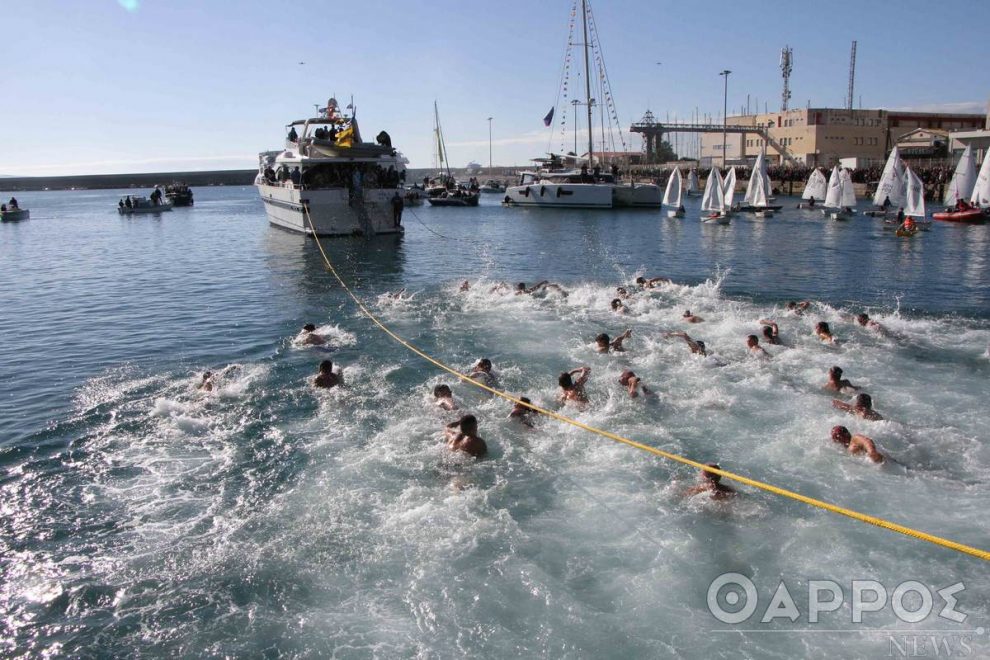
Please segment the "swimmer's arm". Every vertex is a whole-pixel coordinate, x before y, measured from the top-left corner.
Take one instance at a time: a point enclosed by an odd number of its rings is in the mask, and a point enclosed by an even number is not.
[[[628,329],[617,337],[611,342],[611,345],[614,350],[621,351],[625,350],[622,345],[624,340],[629,338],[632,333],[632,329]]]
[[[583,366],[569,372],[572,375],[578,375],[578,378],[574,385],[582,385],[586,383],[589,377],[591,369],[587,366]]]
[[[832,406],[837,409],[847,412],[851,412],[853,409],[852,405],[841,401],[837,399],[832,399]]]

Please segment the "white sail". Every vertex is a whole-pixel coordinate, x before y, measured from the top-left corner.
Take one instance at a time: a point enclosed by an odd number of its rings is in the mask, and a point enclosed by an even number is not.
[[[697,172],[695,169],[691,169],[688,176],[687,183],[687,193],[697,193],[699,189],[699,180]]]
[[[707,180],[702,201],[702,210],[710,212],[723,212],[725,208],[723,194],[723,182],[718,169],[713,167],[710,172]]]
[[[682,178],[679,168],[675,167],[668,181],[663,200],[663,205],[675,208],[679,208],[681,204],[682,184]]]
[[[808,200],[813,197],[817,200],[821,200],[825,197],[827,189],[827,182],[821,171],[816,168],[813,171],[806,185],[802,198]]]
[[[722,188],[723,188],[723,204],[725,209],[731,209],[733,204],[736,184],[736,172],[734,166],[730,168],[728,175],[725,178]]]
[[[905,192],[904,165],[896,145],[891,152],[886,163],[873,200],[875,206],[879,207],[883,205],[885,200],[889,198],[891,204],[895,207],[904,206]]]
[[[956,167],[943,201],[948,206],[954,206],[958,200],[965,200],[969,198],[974,188],[976,180],[976,171],[975,160],[972,150],[971,145],[967,145]]]
[[[842,168],[840,172],[841,193],[840,194],[840,203],[843,208],[854,208],[856,205],[855,191],[849,170]]]
[[[755,207],[768,207],[769,203],[765,185],[764,186],[763,179],[764,175],[757,170],[754,170],[754,175],[758,180],[757,184],[754,188],[753,197],[749,204]]]
[[[904,208],[905,216],[915,216],[924,218],[926,214],[923,183],[917,175],[909,168],[905,168],[906,190],[906,202]]]
[[[986,153],[971,196],[970,201],[972,204],[983,207],[990,206],[990,148]]]
[[[755,188],[764,188],[763,174],[764,162],[762,153],[757,156],[757,160],[754,164],[748,184],[746,194],[743,200],[748,204],[755,205],[754,199],[755,193]],[[765,199],[766,194],[762,195]]]
[[[839,208],[841,205],[841,177],[838,166],[834,166],[827,183],[827,188],[824,205],[828,208]]]

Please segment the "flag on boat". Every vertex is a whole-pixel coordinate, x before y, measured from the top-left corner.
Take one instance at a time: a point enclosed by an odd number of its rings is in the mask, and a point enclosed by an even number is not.
[[[337,133],[336,138],[336,145],[342,147],[352,147],[354,140],[354,132],[353,125],[351,125]]]
[[[544,124],[548,127],[550,126],[554,116],[554,107],[552,107],[547,114],[543,119]]]

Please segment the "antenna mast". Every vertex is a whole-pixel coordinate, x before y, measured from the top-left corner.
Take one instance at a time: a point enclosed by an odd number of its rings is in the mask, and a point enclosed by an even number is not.
[[[857,41],[852,41],[850,59],[847,104],[847,109],[852,111],[854,102],[854,90],[855,68],[856,57]]]
[[[793,57],[793,49],[786,45],[781,51],[780,62],[780,67],[783,79],[783,85],[781,111],[788,111],[788,105],[791,95],[789,84],[789,79],[792,71]]]

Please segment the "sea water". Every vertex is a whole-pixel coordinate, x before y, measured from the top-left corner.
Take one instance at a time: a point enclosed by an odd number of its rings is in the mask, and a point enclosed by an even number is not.
[[[0,225],[0,653],[45,656],[178,655],[336,657],[885,657],[933,646],[987,656],[988,577],[983,561],[746,487],[729,502],[684,496],[698,478],[692,470],[546,418],[530,429],[508,420],[510,404],[450,377],[394,342],[364,318],[326,269],[313,240],[269,227],[253,188],[197,188],[195,207],[154,216],[119,217],[114,206],[126,190],[17,194],[32,219]],[[900,239],[871,217],[833,223],[783,197],[784,212],[769,220],[736,216],[728,227],[701,225],[691,199],[687,219],[671,220],[654,211],[584,212],[501,208],[495,196],[476,209],[406,209],[404,237],[323,240],[339,273],[387,326],[428,353],[462,371],[484,356],[493,361],[499,387],[589,425],[824,500],[985,549],[987,534],[990,227],[939,225],[911,239]],[[852,622],[853,580],[876,580],[890,592],[914,579],[934,594],[933,613],[921,622],[905,623],[888,607]],[[706,599],[713,580],[728,572],[747,576],[756,586],[760,607],[743,625],[715,618]],[[886,421],[865,422],[835,410],[822,386],[832,364],[871,395]],[[490,454],[481,462],[448,453],[441,428],[465,411],[476,414]],[[836,423],[873,438],[891,461],[879,466],[839,451],[828,436]],[[586,408],[556,403],[559,372],[590,365]],[[844,591],[840,609],[809,621],[809,583],[831,579]],[[617,285],[630,286],[637,275],[670,277],[674,282],[631,295],[626,316],[610,312]],[[744,339],[760,331],[759,319],[777,320],[783,346],[768,346],[769,360],[749,356]],[[323,358],[342,368],[346,387],[318,392],[310,383]],[[794,600],[799,616],[760,622],[781,582]],[[631,400],[616,380],[630,368],[659,396]],[[957,583],[962,623],[938,616],[945,602],[935,591]],[[516,296],[498,284],[544,280],[567,290]],[[598,354],[595,335],[628,330],[625,353]],[[433,386],[450,384],[460,410],[446,414],[431,404]],[[302,347],[294,338],[308,321],[329,339],[329,348]],[[696,357],[671,330],[704,340],[715,358]],[[848,316],[865,310],[889,331],[884,335],[859,327]],[[840,342],[825,346],[811,331],[819,320],[828,321]],[[802,317],[786,313],[787,300],[813,301]],[[205,370],[216,374],[212,393],[195,389]],[[696,325],[682,322],[687,309],[705,319]]]

